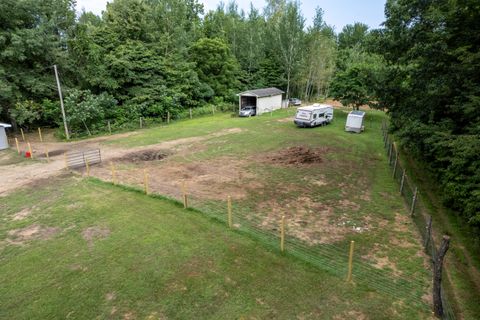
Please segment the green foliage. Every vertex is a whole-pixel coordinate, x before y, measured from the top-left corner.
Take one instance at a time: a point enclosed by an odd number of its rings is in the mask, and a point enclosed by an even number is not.
[[[17,102],[14,107],[9,110],[10,115],[17,125],[21,127],[27,127],[36,121],[40,119],[40,114],[41,110],[40,105],[31,100],[25,100],[27,101]]]
[[[224,97],[231,100],[238,89],[238,84],[236,78],[239,68],[238,63],[233,55],[232,55],[228,46],[224,41],[218,38],[211,39],[207,38],[200,38],[190,49],[190,57],[196,64],[196,70],[201,81],[209,86],[213,91],[214,95]]]
[[[385,29],[377,32],[377,51],[383,54],[388,64],[384,84],[378,95],[382,103],[388,106],[392,121],[392,129],[402,140],[404,145],[414,152],[417,157],[425,161],[435,173],[444,190],[445,204],[452,208],[473,225],[480,226],[480,202],[478,191],[480,183],[479,169],[480,165],[479,151],[480,139],[480,51],[480,6],[478,1],[470,0],[449,2],[437,1],[423,2],[402,0],[404,1],[387,1]]]
[[[98,129],[106,125],[104,120],[114,116],[116,112],[115,109],[117,102],[113,97],[105,93],[98,95],[94,95],[88,90],[81,90],[73,89],[68,92],[64,102],[67,119],[69,125],[69,129],[74,133],[86,131],[90,134],[92,130]]]

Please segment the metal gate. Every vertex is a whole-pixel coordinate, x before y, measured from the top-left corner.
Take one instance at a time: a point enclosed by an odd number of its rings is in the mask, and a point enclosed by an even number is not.
[[[91,149],[93,150],[88,150],[72,152],[67,152],[65,155],[66,168],[74,168],[85,167],[88,161],[88,165],[91,165],[101,163],[101,154],[100,149]]]

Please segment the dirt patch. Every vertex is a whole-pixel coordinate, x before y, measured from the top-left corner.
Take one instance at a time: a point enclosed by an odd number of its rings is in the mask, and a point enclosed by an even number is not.
[[[63,154],[69,150],[60,149],[56,149],[58,150],[53,150],[48,152],[49,157],[59,156],[60,155],[65,155]],[[46,158],[46,153],[41,153],[37,155],[37,157],[44,158]]]
[[[293,123],[294,118],[290,117],[286,118],[278,119],[277,122],[284,123],[291,123],[289,122]]]
[[[333,243],[343,240],[346,234],[355,232],[350,226],[339,224],[340,219],[335,216],[333,207],[321,203],[317,203],[308,197],[303,196],[284,204],[280,204],[274,201],[261,203],[257,209],[263,213],[262,219],[259,223],[259,226],[264,229],[269,229],[273,231],[279,231],[281,216],[285,214],[286,222],[286,233],[311,245]],[[259,219],[255,215],[252,219]]]
[[[168,156],[168,152],[160,150],[155,150],[151,149],[149,150],[145,150],[129,153],[121,157],[115,159],[111,159],[114,161],[127,162],[134,162],[134,163],[150,161],[156,161],[164,159]]]
[[[25,228],[10,230],[8,234],[7,242],[14,245],[22,245],[26,242],[33,240],[46,240],[50,239],[59,232],[59,228],[42,226],[37,224],[34,224]]]
[[[323,155],[330,150],[326,147],[316,148],[312,148],[305,146],[296,146],[283,149],[272,154],[266,155],[266,161],[273,164],[290,166],[291,165],[313,165],[320,164],[323,160]]]
[[[343,199],[338,202],[338,206],[343,209],[346,210],[358,211],[360,209],[360,205],[347,199]]]
[[[32,210],[31,208],[24,208],[24,209],[20,211],[13,215],[13,216],[12,220],[17,221],[22,220],[28,217],[30,214]]]
[[[89,247],[93,247],[94,243],[95,240],[99,239],[103,239],[109,236],[110,232],[109,228],[94,226],[84,229],[82,232],[82,236],[87,242]]]

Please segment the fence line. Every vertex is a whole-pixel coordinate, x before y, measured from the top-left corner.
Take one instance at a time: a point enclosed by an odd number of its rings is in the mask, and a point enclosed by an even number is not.
[[[431,258],[430,260],[432,267],[437,256],[437,246],[431,231],[432,229],[432,218],[420,203],[419,193],[418,188],[408,176],[405,169],[400,163],[400,152],[394,141],[393,137],[388,134],[387,126],[387,122],[383,121],[381,127],[385,149],[388,156],[388,162],[392,169],[392,176],[399,184],[399,191],[406,203],[409,209],[411,218],[417,227],[422,238],[424,250]],[[445,295],[444,285],[442,283],[441,295],[444,312],[443,319],[456,319],[455,314],[451,304]]]
[[[354,252],[350,256],[350,242],[332,244],[330,243],[311,244],[297,238],[289,229],[293,224],[286,215],[283,225],[280,218],[275,220],[272,225],[264,225],[265,221],[254,208],[243,206],[233,199],[226,197],[222,200],[207,200],[201,195],[192,194],[191,190],[181,182],[175,185],[159,181],[160,177],[152,175],[148,177],[152,187],[155,183],[161,182],[161,193],[155,192],[151,187],[148,193],[154,196],[159,195],[176,201],[184,207],[198,211],[204,215],[238,231],[258,240],[266,246],[293,256],[311,264],[345,281],[350,271],[353,283],[360,284],[376,291],[380,294],[386,294],[396,299],[404,301],[407,308],[421,309],[428,312],[430,308],[429,304],[423,298],[431,284],[424,275],[431,272],[425,270],[403,271],[398,275],[393,270],[381,269],[375,265],[376,263],[368,258]],[[105,170],[102,175],[105,181],[129,187],[145,193],[144,184],[143,169],[121,169],[111,174],[109,168],[96,167],[96,170]],[[402,259],[411,258],[412,254],[398,250],[398,256]],[[353,268],[349,271],[349,259]],[[124,173],[132,173],[125,177]]]

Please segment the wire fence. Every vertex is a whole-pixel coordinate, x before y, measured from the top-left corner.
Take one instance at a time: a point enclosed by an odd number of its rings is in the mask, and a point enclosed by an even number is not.
[[[431,305],[426,297],[431,292],[431,270],[422,268],[398,271],[379,266],[377,262],[361,254],[350,254],[351,243],[343,241],[328,243],[306,241],[300,237],[296,231],[300,227],[294,221],[287,218],[283,226],[279,216],[266,218],[267,214],[259,211],[258,207],[252,207],[231,199],[213,199],[196,192],[180,182],[162,181],[162,176],[148,175],[148,169],[143,170],[111,163],[96,170],[104,170],[100,175],[94,174],[102,180],[131,188],[153,195],[157,195],[171,199],[180,203],[185,207],[200,213],[241,233],[246,234],[273,250],[296,257],[346,281],[350,272],[354,283],[364,286],[382,295],[388,295],[406,307],[429,312]],[[398,259],[405,260],[412,258],[412,253],[402,249],[392,247],[389,252],[393,253]],[[404,195],[412,194],[411,187],[406,185]],[[158,186],[154,193],[151,189],[152,185]],[[306,190],[311,187],[306,185]]]
[[[393,137],[388,133],[386,120],[382,124],[382,131],[384,146],[388,156],[388,162],[392,169],[392,176],[400,184],[400,192],[410,211],[411,218],[417,227],[423,241],[423,246],[426,253],[430,256],[430,260],[432,267],[437,256],[437,248],[436,241],[432,234],[432,218],[427,211],[419,196],[419,192],[418,188],[407,175],[405,169],[400,163],[400,152],[394,141]],[[445,294],[444,285],[442,282],[441,293],[444,314],[443,319],[455,319],[455,313],[451,304]]]

